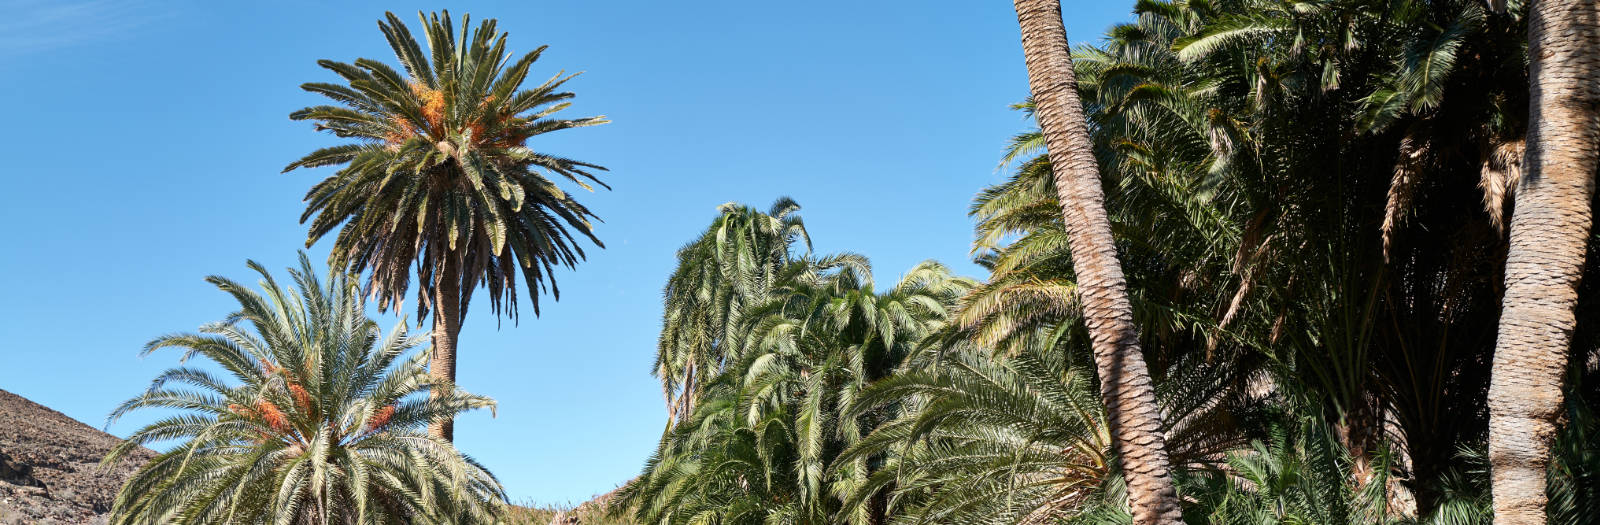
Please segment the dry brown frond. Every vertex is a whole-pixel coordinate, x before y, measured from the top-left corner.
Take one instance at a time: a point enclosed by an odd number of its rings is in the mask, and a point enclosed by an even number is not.
[[[1480,180],[1478,186],[1483,192],[1483,204],[1493,226],[1498,233],[1504,234],[1506,225],[1505,209],[1508,200],[1521,177],[1525,140],[1518,139],[1495,144],[1492,150],[1482,163]]]
[[[1264,211],[1257,214],[1247,224],[1234,258],[1232,272],[1240,277],[1240,283],[1232,299],[1215,329],[1206,335],[1206,352],[1207,362],[1211,360],[1222,330],[1226,329],[1237,315],[1254,283],[1256,272],[1257,261],[1265,257],[1271,245],[1272,235],[1262,239],[1268,214]]]
[[[1401,140],[1399,156],[1396,162],[1388,193],[1384,220],[1381,227],[1384,259],[1388,261],[1394,236],[1410,207],[1422,173],[1421,160],[1426,154],[1428,150],[1426,142],[1418,140],[1409,132],[1406,137]]]
[[[1218,158],[1226,158],[1232,156],[1234,149],[1234,144],[1228,129],[1229,123],[1227,117],[1220,108],[1211,108],[1207,113],[1208,126],[1207,131],[1207,137],[1214,155]]]

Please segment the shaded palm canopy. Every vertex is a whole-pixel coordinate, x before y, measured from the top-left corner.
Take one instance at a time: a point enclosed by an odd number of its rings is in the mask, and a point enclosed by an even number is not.
[[[112,421],[139,410],[165,410],[171,413],[137,430],[106,456],[108,464],[147,444],[177,443],[138,471],[120,490],[111,510],[111,523],[277,523],[281,524],[484,523],[492,521],[506,501],[499,483],[488,471],[448,443],[422,432],[431,420],[479,408],[493,408],[495,402],[431,380],[423,367],[423,354],[406,355],[426,339],[408,335],[403,320],[386,334],[365,313],[359,285],[339,273],[322,281],[303,253],[299,269],[291,269],[292,288],[282,285],[258,263],[249,264],[262,278],[259,292],[223,276],[206,279],[239,302],[239,310],[194,332],[165,335],[146,344],[145,354],[169,348],[184,349],[180,361],[201,360],[200,366],[186,364],[160,373],[147,391],[123,403],[109,416]]]

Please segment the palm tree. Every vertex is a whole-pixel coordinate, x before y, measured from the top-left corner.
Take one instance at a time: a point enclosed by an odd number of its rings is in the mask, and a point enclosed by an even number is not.
[[[1255,441],[1251,447],[1228,454],[1226,468],[1209,471],[1187,481],[1186,494],[1193,494],[1197,501],[1192,514],[1208,523],[1295,524],[1308,523],[1331,524],[1380,524],[1393,523],[1388,514],[1383,482],[1389,471],[1387,454],[1378,454],[1374,481],[1358,487],[1349,483],[1354,465],[1335,432],[1318,416],[1302,416],[1279,423],[1269,442]]]
[[[408,336],[403,320],[386,336],[365,314],[360,286],[338,273],[322,282],[303,253],[299,269],[289,271],[296,287],[286,289],[255,261],[248,264],[263,277],[260,293],[216,275],[206,279],[239,302],[240,310],[222,321],[201,326],[200,332],[162,336],[145,345],[144,354],[167,348],[184,348],[183,362],[198,355],[227,373],[219,377],[204,367],[182,366],[161,373],[146,392],[125,402],[110,415],[111,422],[135,410],[154,409],[176,411],[136,431],[107,455],[108,464],[149,443],[178,439],[183,441],[141,468],[121,489],[111,509],[111,523],[287,524],[485,523],[499,513],[505,499],[497,479],[446,441],[422,432],[431,420],[495,404],[488,398],[467,394],[431,378],[423,367],[423,354],[407,358],[406,353],[425,339]]]
[[[810,241],[798,212],[800,205],[786,197],[777,199],[766,213],[732,202],[718,206],[719,215],[700,237],[678,250],[678,263],[663,292],[663,321],[654,373],[662,382],[670,424],[689,413],[704,387],[731,360],[738,360],[739,348],[746,337],[739,331],[750,326],[742,320],[745,312],[769,301],[773,288],[778,285],[779,271],[795,260],[794,245],[802,241],[809,254]]]
[[[1585,266],[1586,243],[1589,239],[1597,159],[1600,154],[1600,90],[1600,66],[1593,51],[1600,48],[1600,9],[1591,1],[1534,0],[1529,7],[1530,106],[1525,173],[1515,191],[1506,268],[1504,300],[1490,386],[1489,454],[1492,473],[1496,525],[1543,524],[1546,517],[1545,477],[1563,397],[1563,380],[1577,319],[1578,283]]]
[[[798,456],[798,441],[792,430],[794,415],[782,406],[745,416],[744,410],[751,402],[735,375],[724,373],[703,384],[700,401],[669,430],[639,475],[619,490],[610,511],[633,522],[663,525],[718,523],[733,525],[779,523],[822,525],[831,523],[828,501],[803,496],[800,480],[791,469]]]
[[[948,268],[931,260],[916,265],[889,289],[876,290],[869,263],[862,257],[848,254],[795,263],[772,301],[753,312],[746,361],[740,364],[744,385],[756,406],[785,408],[794,415],[792,425],[799,444],[794,468],[805,498],[817,501],[854,492],[881,463],[882,458],[859,456],[843,463],[835,459],[839,449],[858,441],[868,432],[894,415],[894,409],[847,415],[841,412],[853,406],[860,392],[873,382],[891,376],[922,351],[926,338],[944,329],[958,299],[975,285],[971,280],[952,276]],[[884,524],[887,491],[860,505],[843,509],[840,518],[862,525]]]
[[[683,323],[740,339],[717,344],[728,351],[708,379],[697,380],[696,399],[667,431],[644,471],[620,491],[614,509],[646,523],[826,523],[883,524],[888,491],[873,491],[863,504],[842,508],[839,501],[865,483],[882,458],[859,456],[843,463],[834,460],[840,451],[895,415],[891,408],[844,415],[860,391],[872,382],[889,376],[916,354],[924,339],[943,328],[958,298],[974,285],[970,280],[951,276],[947,267],[929,261],[916,266],[891,288],[876,291],[868,263],[856,254],[816,258],[788,254],[789,263],[770,273],[763,303],[742,305],[737,315],[717,315],[696,320],[670,316],[667,323]],[[722,288],[747,286],[732,278],[705,281],[704,297],[723,297]],[[687,267],[700,267],[706,261],[687,257],[675,277]],[[686,328],[663,326],[663,335]],[[793,249],[792,241],[773,245]],[[726,214],[716,224],[729,222]]]
[[[1050,282],[1028,291],[1019,283],[1006,282],[973,290],[950,330],[928,339],[934,347],[859,393],[847,416],[895,407],[896,417],[878,426],[834,461],[837,466],[874,454],[887,460],[846,502],[848,508],[874,492],[895,486],[893,514],[924,522],[994,523],[1051,523],[1093,518],[1103,512],[1126,516],[1128,511],[1120,475],[1114,469],[1112,442],[1093,373],[1093,362],[1073,316],[1054,322],[1040,322],[1042,315],[1026,311],[1050,308],[1039,303],[1014,304],[1007,308],[990,308],[997,294],[1050,296]],[[1247,443],[1231,423],[1263,418],[1261,407],[1278,400],[1234,387],[1234,376],[1243,368],[1228,360],[1207,360],[1201,352],[1191,352],[1172,366],[1158,390],[1174,463],[1195,469],[1211,466],[1230,449]],[[978,322],[964,318],[975,313]]]
[[[416,266],[418,322],[433,311],[433,356],[428,370],[442,383],[455,383],[457,339],[475,287],[487,287],[493,311],[517,318],[518,272],[522,277],[537,316],[544,286],[559,300],[553,275],[556,265],[572,267],[585,256],[577,235],[604,247],[592,230],[593,213],[547,176],[566,180],[590,192],[602,167],[530,149],[527,141],[545,133],[608,122],[601,117],[561,119],[552,116],[569,105],[573,94],[556,90],[573,76],[556,76],[532,89],[520,89],[543,46],[513,61],[493,18],[472,29],[464,16],[458,37],[448,12],[421,16],[429,47],[426,54],[406,26],[391,12],[379,25],[405,72],[365,57],[350,64],[322,59],[318,64],[336,73],[348,84],[306,83],[301,88],[330,98],[339,104],[309,107],[290,114],[292,119],[315,121],[318,128],[357,142],[316,150],[283,170],[335,165],[344,166],[308,191],[302,222],[311,220],[307,246],[340,228],[329,257],[333,268],[368,274],[367,288],[384,310],[401,307]],[[432,435],[452,439],[453,423],[447,418],[431,426]]]
[[[1063,352],[1048,352],[1001,359],[968,349],[949,353],[938,366],[922,367],[891,376],[867,388],[852,409],[854,413],[903,403],[910,408],[901,416],[883,425],[841,455],[843,462],[880,454],[891,461],[856,490],[847,506],[889,486],[898,487],[893,513],[921,523],[1050,523],[1052,519],[1071,518],[1106,488],[1112,475],[1110,441],[1091,373],[1071,365]]]
[[[1031,88],[1036,105],[1035,115],[1043,131],[1065,222],[1069,231],[1073,265],[1080,279],[1078,291],[1086,324],[1089,329],[1110,429],[1122,462],[1135,524],[1169,524],[1181,521],[1181,511],[1173,484],[1155,394],[1138,342],[1138,335],[1104,204],[1098,170],[1079,97],[1058,0],[1015,0]]]

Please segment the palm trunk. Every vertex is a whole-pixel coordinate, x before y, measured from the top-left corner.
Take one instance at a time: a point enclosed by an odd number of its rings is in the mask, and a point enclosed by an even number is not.
[[[458,267],[453,254],[448,254],[435,283],[433,316],[432,351],[428,374],[437,382],[454,386],[456,378],[456,351],[461,322],[460,315],[460,281]],[[453,419],[445,418],[433,422],[429,428],[429,435],[453,442]],[[443,390],[435,388],[429,394],[436,398],[443,394]]]
[[[1341,444],[1350,455],[1352,480],[1357,489],[1363,489],[1371,482],[1375,472],[1373,468],[1373,454],[1378,447],[1383,423],[1380,419],[1377,398],[1363,391],[1356,394],[1354,399],[1346,408],[1341,420],[1334,426]]]
[[[1015,0],[1036,116],[1044,136],[1068,233],[1083,313],[1090,336],[1114,446],[1120,454],[1134,524],[1180,524],[1181,511],[1170,473],[1171,466],[1165,449],[1160,410],[1138,342],[1138,335],[1104,204],[1104,195],[1080,100],[1058,0]]]
[[[1597,115],[1600,63],[1600,21],[1593,0],[1534,0],[1529,7],[1530,105],[1525,171],[1515,193],[1505,274],[1506,286],[1489,391],[1490,425],[1489,451],[1496,525],[1544,524],[1546,517],[1545,483],[1551,443],[1562,406],[1562,383],[1576,318],[1577,287],[1584,264],[1586,242],[1589,236],[1600,123]]]

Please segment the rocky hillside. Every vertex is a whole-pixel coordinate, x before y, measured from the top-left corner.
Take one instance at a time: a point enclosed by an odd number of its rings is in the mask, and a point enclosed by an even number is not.
[[[137,453],[129,460],[109,468],[102,468],[98,462],[120,439],[5,390],[0,390],[0,525],[102,523],[121,483],[155,454],[147,449]]]

